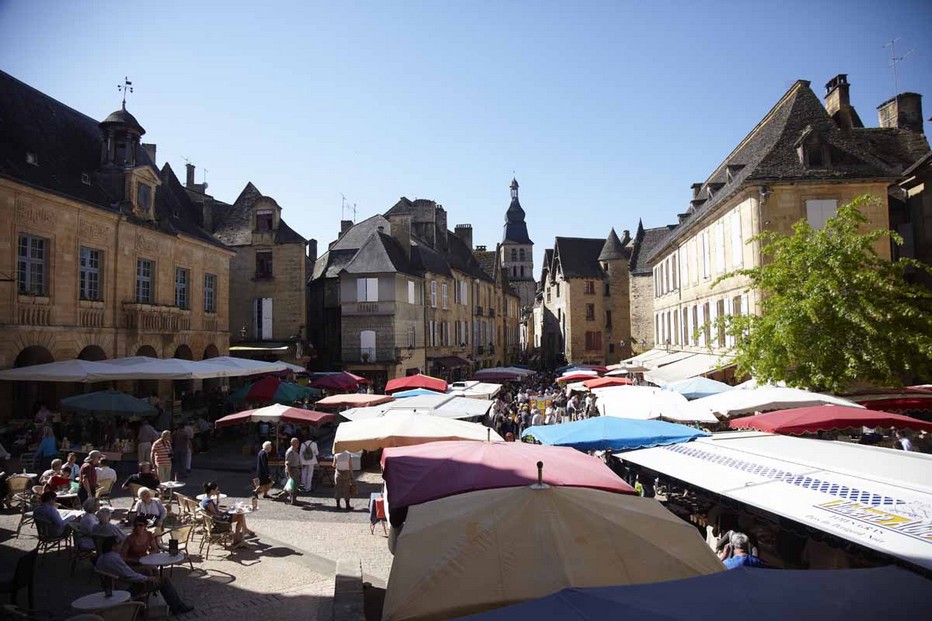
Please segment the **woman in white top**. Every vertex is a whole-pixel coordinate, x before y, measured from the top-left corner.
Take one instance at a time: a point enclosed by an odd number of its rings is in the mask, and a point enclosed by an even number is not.
[[[95,536],[106,537],[114,537],[119,544],[128,536],[119,527],[111,522],[112,509],[106,508],[101,508],[96,514],[98,522],[91,533]]]
[[[166,511],[161,501],[153,497],[152,489],[141,487],[138,491],[138,500],[131,510],[138,516],[146,516],[150,521],[154,520],[154,525],[161,528],[166,515]]]
[[[352,455],[349,451],[342,451],[334,455],[333,465],[335,469],[334,496],[336,501],[336,505],[339,510],[340,506],[340,500],[345,499],[347,511],[351,509],[350,500],[351,499],[350,488],[353,482]]]
[[[319,450],[317,445],[313,438],[309,438],[302,443],[300,450],[301,474],[301,485],[307,491],[313,491],[313,479],[315,467],[318,463]]]
[[[83,549],[90,550],[94,549],[94,543],[92,538],[93,530],[97,527],[99,522],[96,514],[100,508],[99,499],[92,497],[86,500],[82,506],[84,512],[78,520],[75,529],[78,533],[76,537],[76,542],[79,547]]]

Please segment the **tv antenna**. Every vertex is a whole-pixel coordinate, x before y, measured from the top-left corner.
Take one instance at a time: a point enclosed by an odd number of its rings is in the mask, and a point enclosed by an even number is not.
[[[122,92],[123,95],[122,100],[122,107],[125,111],[126,101],[126,95],[127,91],[131,93],[133,92],[132,82],[128,80],[128,76],[126,76],[122,85],[117,86],[118,90]]]
[[[898,74],[897,65],[902,62],[911,55],[914,50],[912,48],[900,56],[896,56],[895,47],[896,42],[900,40],[900,36],[884,44],[883,47],[890,47],[890,63],[889,67],[893,69],[894,83],[895,87],[894,96],[897,96],[900,92],[898,81]]]

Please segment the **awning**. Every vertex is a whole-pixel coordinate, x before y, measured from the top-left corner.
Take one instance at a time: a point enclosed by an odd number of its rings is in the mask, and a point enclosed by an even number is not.
[[[452,394],[435,394],[418,396],[397,400],[389,403],[367,407],[359,407],[340,413],[346,418],[353,421],[363,420],[400,413],[421,414],[427,414],[439,417],[457,419],[465,419],[483,416],[487,413],[493,402],[492,400],[469,398]]]
[[[869,447],[847,443],[789,437],[757,432],[727,432],[696,440],[690,443],[633,451],[621,455],[622,459],[711,492],[928,569],[932,569],[932,455]]]
[[[434,358],[431,361],[449,369],[458,368],[469,366],[470,362],[467,360],[458,356],[445,356],[447,357]]]
[[[731,360],[717,355],[696,353],[664,364],[644,374],[645,379],[661,386],[665,384],[703,375],[731,364]],[[649,362],[648,366],[655,366]]]
[[[266,346],[259,346],[239,345],[237,346],[232,346],[228,349],[232,352],[236,351],[241,352],[264,353],[274,354],[277,353],[284,353],[289,351],[289,346],[285,345],[285,346],[272,345]]]

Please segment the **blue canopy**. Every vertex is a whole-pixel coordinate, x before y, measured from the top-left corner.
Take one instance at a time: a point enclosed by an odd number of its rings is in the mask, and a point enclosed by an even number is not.
[[[419,396],[428,395],[432,395],[436,396],[445,393],[440,393],[436,391],[431,390],[422,388],[416,388],[393,393],[392,396],[398,398],[414,397]]]
[[[101,414],[146,416],[158,414],[157,409],[146,401],[115,390],[107,390],[77,395],[62,399],[59,405],[65,410]]]
[[[906,570],[891,566],[868,569],[832,570],[787,570],[742,568],[688,579],[637,585],[566,589],[542,598],[465,618],[486,621],[530,619],[541,621],[628,619],[664,621],[706,619],[726,620],[843,619],[847,621],[891,618],[914,619],[927,618],[932,582]]]
[[[703,377],[696,377],[674,382],[666,385],[663,389],[679,393],[688,399],[695,399],[713,395],[733,389],[733,387],[718,381]]]
[[[612,416],[601,416],[573,422],[544,426],[533,426],[524,431],[522,437],[530,435],[543,444],[572,447],[581,450],[609,450],[613,451],[630,450],[686,442],[698,437],[711,435],[698,429],[683,425],[657,420],[626,419]]]

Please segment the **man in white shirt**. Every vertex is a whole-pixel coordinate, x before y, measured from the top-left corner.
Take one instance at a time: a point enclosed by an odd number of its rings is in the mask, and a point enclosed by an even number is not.
[[[318,462],[319,450],[314,438],[310,437],[303,442],[300,449],[301,467],[301,486],[307,491],[313,491],[313,479],[315,467]]]
[[[534,413],[531,418],[531,426],[539,426],[543,424],[543,418],[540,412],[540,410],[535,408]]]
[[[117,477],[116,471],[107,464],[105,458],[102,458],[96,468],[97,476],[97,482],[99,487],[105,480],[111,480],[115,481]]]

